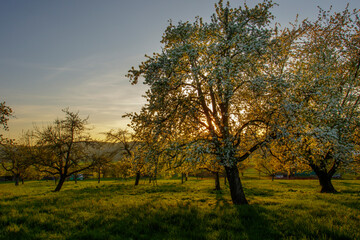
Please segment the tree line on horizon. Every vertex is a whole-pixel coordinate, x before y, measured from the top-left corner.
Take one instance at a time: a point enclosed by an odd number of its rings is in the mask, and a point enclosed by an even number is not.
[[[346,9],[339,13],[320,9],[317,20],[296,21],[289,28],[271,24],[274,17],[270,11],[275,3],[266,0],[251,8],[247,6],[231,8],[229,2],[225,4],[220,0],[215,6],[215,12],[208,24],[198,17],[194,22],[169,23],[162,37],[162,51],[149,56],[136,68],[132,68],[127,75],[133,85],[141,81],[150,88],[145,95],[147,102],[138,113],[130,113],[125,115],[131,119],[131,134],[125,130],[112,130],[106,133],[108,142],[121,143],[121,159],[130,164],[137,183],[144,169],[155,176],[162,172],[178,171],[184,173],[190,169],[206,169],[215,175],[224,170],[229,184],[232,202],[236,204],[248,204],[238,170],[251,158],[256,159],[257,168],[272,174],[281,169],[290,172],[294,169],[315,171],[321,186],[321,192],[330,193],[336,192],[331,180],[337,171],[359,172],[360,82],[360,26],[359,11]],[[86,129],[87,119],[81,119],[78,114],[65,109],[65,119],[57,120],[47,128],[34,130],[26,139],[26,144],[17,145],[10,140],[2,140],[1,153],[14,144],[17,152],[23,151],[20,146],[33,146],[26,149],[27,154],[19,153],[29,158],[39,170],[59,175],[60,179],[55,191],[59,191],[66,178],[90,168],[98,167],[118,155],[119,151],[100,151]],[[7,117],[11,115],[11,109],[2,104],[1,123],[6,128]],[[2,159],[4,168],[13,153]]]

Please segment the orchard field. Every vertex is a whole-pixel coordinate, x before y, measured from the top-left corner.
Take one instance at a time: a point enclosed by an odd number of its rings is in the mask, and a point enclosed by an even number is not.
[[[99,183],[91,180],[65,183],[61,192],[52,192],[55,183],[51,181],[30,181],[17,187],[10,183],[0,183],[0,239],[109,239],[360,239],[360,180],[334,180],[334,185],[339,194],[327,194],[319,193],[319,184],[317,180],[286,180],[244,179],[244,186],[250,205],[235,206],[231,202],[229,190],[222,180],[222,191],[214,191],[214,179],[202,179],[190,178],[183,185],[179,179],[157,180],[157,184],[150,183],[144,178],[136,188],[133,180],[106,180]]]

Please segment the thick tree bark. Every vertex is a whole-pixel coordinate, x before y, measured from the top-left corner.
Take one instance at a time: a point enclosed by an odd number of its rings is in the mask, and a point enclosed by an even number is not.
[[[243,190],[242,184],[240,180],[239,173],[237,166],[236,165],[234,166],[228,167],[226,166],[225,168],[228,180],[229,183],[231,196],[233,204],[238,205],[243,205],[248,204],[248,201],[246,199],[245,194]]]
[[[140,177],[141,176],[139,170],[137,173],[136,171],[135,185],[135,186],[139,185]]]
[[[57,192],[61,190],[62,186],[66,179],[66,175],[61,175],[58,183],[54,191],[55,192]]]
[[[321,169],[315,165],[310,165],[316,174],[319,180],[319,182],[321,186],[321,193],[337,193],[337,192],[333,185],[331,181],[333,174],[326,171],[326,169]]]
[[[215,190],[221,190],[220,185],[220,183],[219,172],[216,172],[215,175]]]
[[[319,175],[319,180],[321,187],[321,193],[337,193],[337,192],[332,184],[331,179],[331,177],[326,174],[327,175]]]

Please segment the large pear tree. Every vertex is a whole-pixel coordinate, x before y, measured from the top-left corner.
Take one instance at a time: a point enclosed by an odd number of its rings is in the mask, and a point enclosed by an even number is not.
[[[354,160],[359,155],[358,148],[359,143],[355,134],[359,131],[360,121],[360,28],[359,10],[350,11],[347,7],[343,12],[335,13],[328,11],[320,10],[318,19],[314,21],[304,21],[298,28],[300,33],[296,37],[291,46],[291,56],[288,61],[286,71],[289,77],[286,81],[291,85],[283,115],[286,119],[286,138],[278,139],[278,143],[290,150],[291,158],[296,158],[298,162],[308,164],[317,175],[321,186],[321,192],[336,192],[331,180],[332,176],[340,169],[350,167]]]
[[[146,96],[148,103],[142,108],[141,112],[130,115],[134,128],[149,128],[155,136],[161,136],[164,141],[172,139],[171,148],[181,147],[185,149],[194,149],[200,153],[213,155],[219,164],[225,167],[231,193],[231,197],[234,204],[248,204],[240,179],[237,164],[248,158],[253,152],[276,136],[273,118],[278,114],[279,108],[277,104],[282,96],[281,71],[273,71],[271,67],[282,68],[282,64],[274,64],[278,57],[275,53],[281,48],[276,46],[276,41],[273,30],[268,26],[272,18],[269,10],[273,5],[271,1],[265,1],[252,8],[247,7],[231,8],[228,3],[224,5],[222,1],[215,5],[215,13],[211,18],[211,22],[206,23],[199,17],[193,22],[180,22],[176,25],[170,23],[164,33],[162,41],[163,46],[161,53],[155,53],[140,65],[138,69],[132,68],[128,75],[132,84],[136,84],[141,78],[149,87]]]

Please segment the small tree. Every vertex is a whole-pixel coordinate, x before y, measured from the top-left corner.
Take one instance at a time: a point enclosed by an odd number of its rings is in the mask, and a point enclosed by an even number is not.
[[[144,165],[143,159],[138,155],[134,156],[136,151],[137,153],[138,149],[137,143],[134,138],[134,135],[129,132],[128,130],[124,129],[119,129],[115,130],[110,130],[110,131],[106,133],[106,140],[113,143],[118,144],[119,146],[116,151],[117,151],[118,155],[120,154],[121,161],[124,162],[128,162],[130,166],[131,164],[132,170],[135,174],[135,185],[136,187],[139,183],[140,179],[142,170]]]
[[[90,158],[94,160],[96,163],[93,168],[97,174],[98,178],[98,183],[100,183],[101,178],[101,174],[102,172],[104,179],[105,177],[105,173],[108,172],[115,155],[116,155],[116,148],[115,150],[112,144],[109,145],[108,143],[96,142],[97,147],[90,152]]]
[[[17,144],[14,140],[6,140],[6,142],[0,144],[0,161],[1,165],[5,171],[9,172],[13,175],[15,182],[15,186],[19,186],[19,181],[25,177],[26,171],[32,164],[30,155],[29,154],[29,150],[26,145],[21,144]]]
[[[41,171],[49,173],[53,175],[58,175],[59,179],[58,183],[54,191],[60,191],[67,177],[93,167],[97,164],[97,159],[91,158],[89,155],[89,149],[95,146],[88,133],[88,128],[86,127],[87,119],[81,119],[78,112],[76,113],[71,112],[67,109],[64,108],[65,118],[55,120],[54,123],[42,129],[35,129],[34,134],[36,141],[36,146],[33,152],[36,161],[35,163]]]
[[[219,165],[219,164],[215,159],[211,159],[211,156],[207,158],[205,157],[204,161],[199,165],[199,169],[203,169],[208,171],[209,172],[214,176],[215,182],[215,190],[221,190],[220,181],[220,174],[223,169],[223,166]]]

